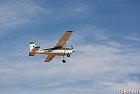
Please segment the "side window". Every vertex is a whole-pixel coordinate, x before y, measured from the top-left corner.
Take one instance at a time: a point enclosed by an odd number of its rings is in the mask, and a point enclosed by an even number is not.
[[[48,52],[52,52],[52,50],[48,50]]]

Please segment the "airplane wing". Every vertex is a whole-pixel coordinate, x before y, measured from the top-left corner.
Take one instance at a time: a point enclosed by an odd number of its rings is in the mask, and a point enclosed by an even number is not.
[[[36,54],[36,50],[37,52],[40,48],[40,46],[36,47],[34,47],[29,54],[29,56],[34,56]]]
[[[44,62],[49,62],[56,56],[53,54],[49,54],[46,58]]]
[[[73,31],[67,31],[60,39],[55,46],[56,48],[59,47],[63,47],[66,43]]]

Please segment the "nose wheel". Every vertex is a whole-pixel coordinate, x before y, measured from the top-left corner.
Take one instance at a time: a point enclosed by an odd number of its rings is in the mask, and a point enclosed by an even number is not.
[[[68,52],[67,57],[70,57],[70,54]]]
[[[61,61],[64,63],[66,63],[66,60],[64,59]]]

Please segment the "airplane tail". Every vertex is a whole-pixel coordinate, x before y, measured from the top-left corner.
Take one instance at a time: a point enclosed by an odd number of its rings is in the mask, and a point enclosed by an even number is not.
[[[29,56],[34,56],[36,53],[40,48],[40,46],[36,46],[34,42],[30,42],[29,44],[30,48]]]
[[[29,44],[30,48],[30,51],[37,46],[35,44],[34,42],[30,42]]]

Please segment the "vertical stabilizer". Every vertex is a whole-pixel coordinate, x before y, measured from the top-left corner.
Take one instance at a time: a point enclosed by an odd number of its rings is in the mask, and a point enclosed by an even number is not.
[[[34,42],[30,42],[29,44],[30,48],[30,51],[37,46],[35,44]]]

